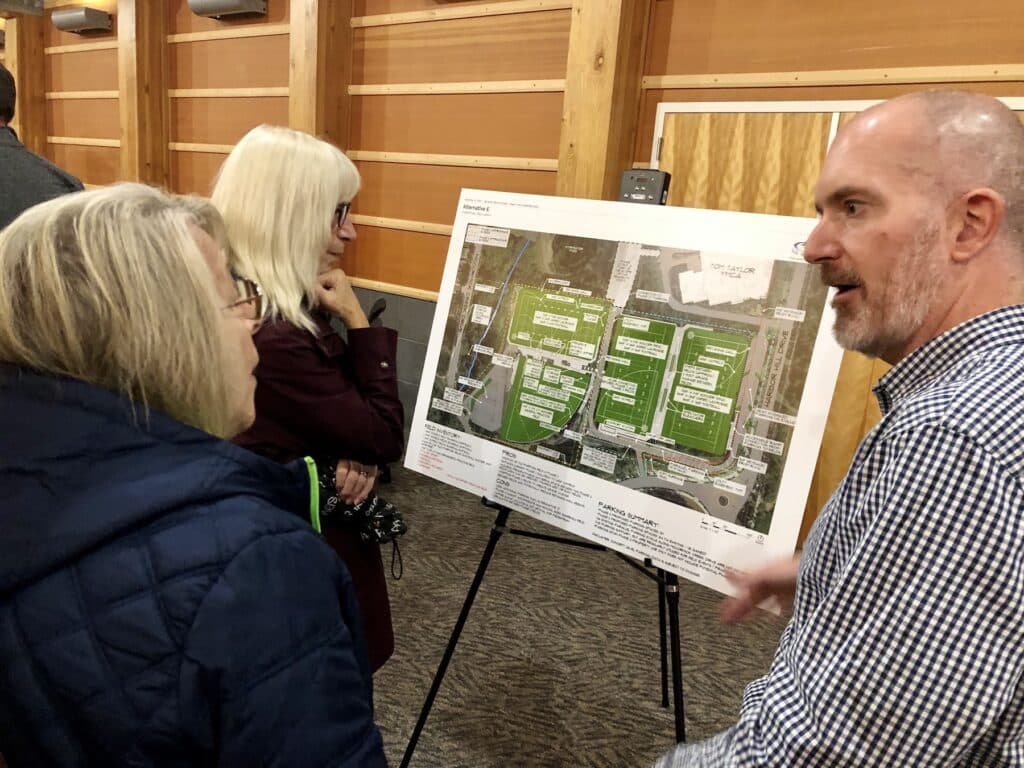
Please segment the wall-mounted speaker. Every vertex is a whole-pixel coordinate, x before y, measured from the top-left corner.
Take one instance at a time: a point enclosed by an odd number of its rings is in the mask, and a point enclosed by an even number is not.
[[[226,16],[242,14],[251,14],[266,15],[266,0],[188,0],[188,4],[193,13],[200,16],[219,18]]]
[[[55,27],[62,31],[76,33],[92,31],[110,31],[112,27],[112,17],[110,13],[86,7],[71,7],[54,10],[51,15],[51,19]]]

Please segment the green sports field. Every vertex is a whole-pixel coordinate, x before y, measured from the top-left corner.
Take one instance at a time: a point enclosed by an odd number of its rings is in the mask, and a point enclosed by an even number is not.
[[[501,438],[513,443],[528,443],[544,440],[569,423],[580,407],[590,381],[590,375],[552,364],[546,361],[522,356],[519,360],[507,400],[499,434]]]
[[[515,304],[508,334],[509,343],[521,346],[569,356],[588,362],[596,359],[608,316],[608,303],[606,299],[579,296],[524,286],[515,286]]]
[[[661,434],[683,448],[696,449],[711,455],[722,455],[726,452],[730,428],[743,376],[750,338],[742,335],[715,331],[688,325],[685,329],[676,369],[672,374],[672,384],[666,404],[666,412]]]
[[[675,328],[674,324],[636,317],[622,316],[616,322],[606,357],[601,385],[594,416],[596,424],[608,422],[639,435],[647,435],[651,433]]]

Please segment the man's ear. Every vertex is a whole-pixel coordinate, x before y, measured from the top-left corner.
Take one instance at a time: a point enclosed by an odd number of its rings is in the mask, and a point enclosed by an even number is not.
[[[956,235],[951,255],[954,261],[962,263],[968,261],[984,250],[997,235],[1005,215],[1005,202],[999,193],[990,188],[978,188],[970,191],[963,195],[953,207],[951,214]]]

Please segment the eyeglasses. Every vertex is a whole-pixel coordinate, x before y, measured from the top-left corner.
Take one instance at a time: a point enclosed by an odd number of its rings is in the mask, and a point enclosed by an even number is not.
[[[227,305],[224,309],[229,312],[248,305],[252,305],[252,316],[246,319],[255,320],[257,324],[255,331],[262,322],[265,309],[263,291],[257,283],[233,272],[232,276],[238,288],[239,298]]]
[[[346,202],[338,205],[335,210],[332,222],[332,226],[335,228],[339,228],[346,222],[351,206],[351,202]]]

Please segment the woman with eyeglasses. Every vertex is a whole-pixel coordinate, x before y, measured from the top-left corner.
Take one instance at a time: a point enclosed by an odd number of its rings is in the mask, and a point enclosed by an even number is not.
[[[28,210],[0,233],[0,579],[0,750],[11,768],[27,766],[382,766],[386,764],[372,709],[372,680],[353,585],[341,562],[310,525],[311,473],[304,463],[281,466],[226,441],[253,423],[256,355],[252,337],[261,298],[253,285],[240,294],[219,244],[217,214],[140,185],[121,185],[63,197]]]
[[[398,394],[396,363],[397,334],[393,330],[371,326],[338,262],[355,233],[347,213],[361,182],[356,168],[337,147],[300,131],[263,125],[248,132],[232,150],[219,172],[211,199],[223,216],[236,256],[235,271],[262,286],[266,306],[262,326],[254,337],[261,359],[257,372],[256,419],[251,429],[238,437],[237,443],[270,458],[285,462],[307,454],[337,462],[336,484],[342,502],[360,503],[372,490],[380,466],[398,460],[404,448],[404,414]],[[387,588],[379,545],[362,541],[356,531],[325,523],[323,533],[350,570],[363,614],[372,669],[377,670],[393,652],[394,642]],[[344,325],[344,339],[333,325]]]

